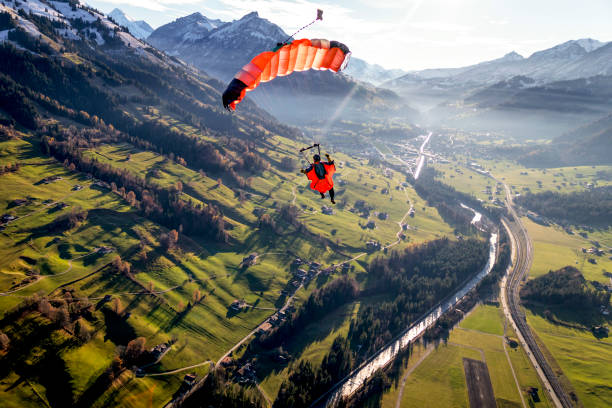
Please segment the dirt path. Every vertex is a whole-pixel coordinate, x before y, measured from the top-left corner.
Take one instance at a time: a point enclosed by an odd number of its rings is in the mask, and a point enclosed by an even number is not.
[[[185,367],[179,368],[172,370],[163,372],[155,373],[148,373],[144,374],[145,377],[162,376],[175,374],[184,371],[199,367],[208,364],[214,365],[214,362],[210,360],[207,360],[200,363]]]
[[[409,209],[404,215],[401,220],[396,223],[399,225],[399,230],[396,235],[397,240],[394,242],[384,247],[383,248],[383,249],[387,249],[392,247],[400,243],[401,241],[401,236],[403,229],[403,224],[405,220],[409,215],[413,207],[412,208],[412,204]],[[406,197],[408,198],[408,194],[405,192]]]
[[[427,348],[426,352],[417,360],[413,366],[408,369],[401,379],[401,383],[398,395],[395,406],[397,408],[401,408],[401,403],[402,397],[404,392],[405,384],[408,378],[413,372],[431,353],[435,349],[432,343]]]
[[[89,253],[69,260],[68,262],[68,266],[66,270],[60,273],[51,275],[45,275],[41,276],[39,275],[37,279],[25,285],[11,291],[3,292],[0,293],[0,296],[9,296],[41,281],[46,278],[58,277],[64,275],[68,273],[72,270],[73,266],[72,264],[73,260],[77,260],[81,259],[98,252],[100,248],[96,248],[95,250]]]
[[[512,372],[513,376],[517,389],[517,391],[521,399],[522,404],[524,408],[527,408],[527,406],[520,387],[514,368],[510,359],[505,340],[503,340],[502,343],[507,360]]]
[[[479,352],[482,361],[486,363],[486,358],[484,352],[484,350],[480,348],[474,346],[463,344],[451,342],[446,343],[457,347],[462,347],[474,350],[475,351]]]
[[[266,401],[268,405],[268,407],[272,407],[273,403],[273,402],[260,385],[261,384],[257,383],[256,387],[262,395]]]

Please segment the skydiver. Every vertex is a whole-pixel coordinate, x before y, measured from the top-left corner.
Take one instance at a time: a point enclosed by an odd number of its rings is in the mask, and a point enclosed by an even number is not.
[[[324,193],[329,192],[331,203],[335,204],[334,198],[335,194],[333,187],[333,175],[336,170],[334,161],[331,158],[329,154],[326,154],[327,162],[321,162],[319,154],[315,154],[313,157],[313,163],[306,169],[300,169],[301,173],[305,174],[311,182],[310,187],[320,193],[322,199],[326,198]]]

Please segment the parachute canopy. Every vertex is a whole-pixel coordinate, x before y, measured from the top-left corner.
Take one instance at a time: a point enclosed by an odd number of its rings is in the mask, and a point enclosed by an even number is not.
[[[229,110],[235,110],[236,106],[244,97],[246,92],[254,89],[262,82],[268,82],[279,76],[286,76],[296,71],[305,71],[310,69],[321,70],[329,70],[336,72],[345,68],[350,58],[350,52],[347,46],[339,42],[322,39],[300,39],[289,43],[281,44],[273,50],[264,52],[255,57],[237,73],[223,94],[223,106]]]

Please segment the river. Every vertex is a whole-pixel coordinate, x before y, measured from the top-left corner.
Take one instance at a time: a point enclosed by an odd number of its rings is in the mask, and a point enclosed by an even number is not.
[[[489,257],[487,263],[482,270],[463,285],[460,289],[437,305],[414,323],[389,344],[342,380],[336,389],[327,400],[325,407],[332,407],[343,397],[348,397],[353,393],[369,378],[373,375],[375,371],[387,365],[398,353],[402,349],[406,347],[433,325],[440,316],[449,310],[484,278],[492,269],[496,259],[498,233],[492,233],[490,237]],[[475,213],[472,223],[480,221],[482,215],[476,211],[466,206]]]

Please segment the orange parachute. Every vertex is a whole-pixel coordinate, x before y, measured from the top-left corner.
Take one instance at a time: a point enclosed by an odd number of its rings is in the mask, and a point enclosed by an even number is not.
[[[235,110],[236,106],[244,97],[246,92],[255,89],[262,82],[268,82],[279,76],[287,76],[296,71],[317,70],[329,70],[336,72],[345,68],[350,58],[350,52],[347,46],[339,42],[322,39],[301,39],[288,43],[281,43],[274,50],[261,53],[255,57],[237,73],[223,94],[223,106],[229,110]]]

